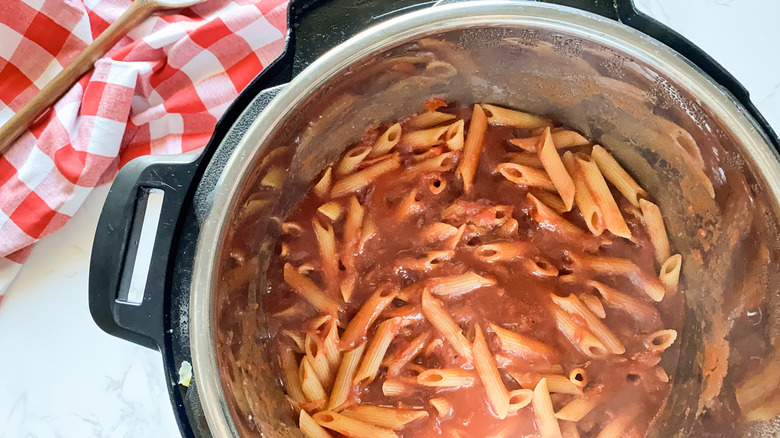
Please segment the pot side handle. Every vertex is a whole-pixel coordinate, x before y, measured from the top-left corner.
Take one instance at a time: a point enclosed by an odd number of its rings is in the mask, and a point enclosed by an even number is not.
[[[89,306],[93,318],[100,328],[110,334],[153,349],[162,348],[165,327],[163,316],[165,305],[169,263],[181,209],[198,165],[197,157],[193,155],[175,156],[148,156],[136,158],[123,167],[111,187],[99,219],[91,256],[89,275]],[[140,289],[144,295],[134,302],[130,292],[131,281],[142,232],[148,199],[151,193],[163,195],[156,229],[148,230],[154,236],[145,284],[133,285],[135,289]],[[147,266],[139,264],[138,269],[147,269]]]

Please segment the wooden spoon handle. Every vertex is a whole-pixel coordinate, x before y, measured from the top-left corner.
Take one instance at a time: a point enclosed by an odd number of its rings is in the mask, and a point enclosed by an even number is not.
[[[141,0],[135,0],[124,13],[90,44],[66,67],[57,75],[35,96],[0,128],[0,154],[4,153],[9,146],[49,107],[53,104],[66,92],[85,74],[93,68],[95,62],[103,56],[130,30],[159,9],[159,5],[155,1]]]

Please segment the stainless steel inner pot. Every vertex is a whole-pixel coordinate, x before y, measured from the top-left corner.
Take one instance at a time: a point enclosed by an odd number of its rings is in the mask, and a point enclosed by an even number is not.
[[[673,390],[666,407],[649,434],[657,436],[685,435],[734,393],[730,381],[728,334],[734,319],[757,304],[777,309],[777,292],[771,289],[778,250],[778,202],[780,195],[780,164],[768,141],[737,101],[689,62],[654,40],[617,22],[572,9],[546,4],[518,2],[470,2],[432,8],[403,16],[369,29],[330,51],[295,78],[257,118],[227,164],[214,194],[213,207],[202,229],[195,260],[190,310],[191,338],[195,375],[209,428],[214,436],[300,436],[265,347],[263,301],[267,287],[264,273],[279,233],[279,226],[321,170],[372,125],[419,111],[424,100],[434,95],[463,103],[490,102],[550,116],[606,146],[660,203],[674,247],[684,256],[683,290],[687,308]],[[758,298],[748,302],[742,286],[750,268],[761,274]],[[779,327],[766,320],[750,335],[770,345]],[[427,65],[423,72],[412,75],[391,69],[401,59]]]

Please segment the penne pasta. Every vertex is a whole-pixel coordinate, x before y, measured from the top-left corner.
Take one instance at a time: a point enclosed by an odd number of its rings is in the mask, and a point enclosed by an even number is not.
[[[565,219],[556,213],[529,192],[526,196],[527,200],[536,208],[532,213],[533,219],[542,227],[552,231],[559,231],[571,237],[580,238],[586,235],[580,228]]]
[[[400,123],[395,123],[386,130],[379,138],[373,146],[368,156],[370,158],[377,157],[389,153],[396,145],[400,141],[402,134],[402,129]]]
[[[360,342],[364,340],[369,327],[374,323],[379,315],[396,296],[397,292],[386,287],[381,287],[369,298],[352,319],[347,326],[341,338],[340,347],[342,351],[351,349]]]
[[[645,324],[660,320],[660,316],[654,307],[642,301],[622,293],[595,280],[589,280],[585,283],[599,294],[607,306],[614,309],[623,311],[629,315],[638,323]],[[564,276],[559,278],[563,280]]]
[[[630,426],[637,413],[638,407],[632,406],[625,411],[619,414],[614,418],[605,426],[601,430],[597,436],[597,438],[619,438],[623,437]]]
[[[395,375],[399,373],[401,369],[409,363],[420,354],[431,337],[431,332],[424,332],[413,339],[405,349],[401,351],[397,357],[391,357],[386,363],[388,370],[388,375]]]
[[[428,188],[431,193],[435,195],[441,194],[445,190],[447,186],[447,180],[440,175],[441,174],[436,174],[428,183]]]
[[[418,257],[406,257],[395,261],[396,271],[417,271],[428,272],[440,266],[445,261],[452,259],[454,252],[453,250],[444,250],[440,251],[431,251]]]
[[[505,261],[528,255],[532,249],[532,248],[528,242],[517,241],[519,242],[511,242],[487,244],[476,247],[474,251],[474,256],[479,260],[490,263],[500,261]]]
[[[576,324],[570,315],[555,304],[552,309],[558,328],[576,348],[589,357],[598,358],[604,358],[609,352],[606,346],[587,329]]]
[[[281,333],[289,338],[293,341],[294,346],[293,351],[300,353],[304,353],[304,335],[299,333],[288,330],[282,330]]]
[[[329,219],[333,222],[339,219],[342,213],[342,209],[340,204],[335,201],[331,201],[320,206],[317,211]]]
[[[372,148],[367,146],[360,146],[352,149],[346,153],[336,168],[336,175],[346,175],[352,173],[357,167],[369,154],[372,150]]]
[[[562,438],[558,422],[555,416],[550,396],[547,385],[547,380],[542,378],[533,390],[532,404],[534,412],[534,416],[536,427],[542,438]]]
[[[677,291],[680,273],[681,269],[682,257],[680,254],[675,254],[667,259],[662,265],[660,270],[659,277],[660,282],[664,284],[668,292],[673,293]]]
[[[310,333],[306,335],[305,344],[305,357],[323,388],[327,391],[332,385],[335,375],[335,370],[331,370],[331,367],[325,354],[322,342],[316,334]]]
[[[570,258],[574,261],[576,266],[595,272],[603,274],[618,275],[622,275],[627,277],[640,286],[647,295],[653,300],[660,303],[665,294],[665,287],[657,278],[649,276],[634,263],[630,260],[621,258],[596,256],[580,254],[576,256],[572,255]]]
[[[527,406],[532,403],[533,395],[533,391],[529,389],[518,389],[509,391],[509,400],[508,413],[514,413]]]
[[[508,153],[507,158],[509,162],[526,166],[538,169],[542,169],[543,165],[541,161],[536,153]]]
[[[421,237],[425,242],[434,241],[440,241],[452,236],[458,232],[458,228],[443,222],[436,222],[423,228],[421,232]]]
[[[399,168],[401,163],[399,154],[393,154],[392,156],[371,166],[357,172],[349,175],[337,181],[333,186],[331,192],[331,197],[336,198],[356,192],[364,188],[383,175]]]
[[[285,387],[287,394],[293,402],[299,404],[305,402],[306,398],[303,392],[299,376],[297,362],[295,358],[295,354],[290,348],[283,348],[280,359],[283,370]]]
[[[444,136],[445,143],[449,150],[454,151],[458,151],[463,150],[465,142],[464,139],[464,126],[465,124],[463,120],[460,120],[450,125]]]
[[[553,264],[548,261],[537,258],[533,259],[525,259],[524,264],[529,273],[539,277],[558,277],[559,271]]]
[[[425,149],[439,144],[444,143],[444,137],[450,126],[441,126],[422,130],[404,133],[401,138],[401,142],[415,150]]]
[[[367,344],[363,343],[354,349],[344,353],[336,375],[330,398],[326,407],[327,410],[336,410],[341,406],[347,402],[350,391],[353,386],[353,382],[357,369],[359,363]]]
[[[305,410],[301,410],[299,417],[299,427],[302,433],[308,438],[332,438],[332,435],[330,434],[311,417]]]
[[[640,199],[639,204],[644,222],[645,227],[655,251],[655,257],[656,261],[659,265],[668,260],[671,255],[670,244],[661,213],[657,205],[644,199]]]
[[[324,277],[328,292],[332,294],[338,289],[339,283],[338,277],[339,267],[338,268],[339,260],[337,253],[334,229],[329,222],[325,228],[316,218],[312,222],[315,236],[318,243],[319,251]]]
[[[612,155],[599,145],[595,145],[592,150],[591,155],[605,179],[610,182],[633,206],[640,207],[640,200],[647,197],[646,191],[640,186],[633,179],[614,158]]]
[[[420,175],[436,172],[446,172],[452,169],[455,165],[457,156],[457,152],[446,152],[421,161],[404,171],[401,176],[401,180],[406,181],[410,180]]]
[[[527,360],[540,360],[549,363],[553,363],[557,360],[558,354],[553,348],[541,342],[531,338],[506,329],[492,323],[488,326],[495,334],[501,348],[508,353],[518,356]]]
[[[337,369],[341,360],[341,352],[338,347],[339,340],[338,331],[338,324],[336,318],[330,318],[328,325],[328,329],[325,333],[325,336],[323,340],[323,347],[324,353],[329,365],[330,369],[334,371]]]
[[[400,430],[409,423],[425,418],[429,415],[425,410],[413,409],[401,409],[364,404],[359,404],[345,409],[340,413],[345,417],[362,421],[376,426],[394,430]]]
[[[508,413],[509,405],[509,395],[498,371],[498,369],[492,354],[489,349],[479,324],[475,325],[475,334],[473,347],[474,365],[478,375],[485,389],[488,400],[499,419],[504,419]]]
[[[665,329],[654,332],[647,336],[645,344],[651,352],[662,352],[669,348],[673,344],[677,337],[677,333],[676,330],[670,329]]]
[[[428,111],[413,117],[408,124],[415,128],[428,128],[451,120],[456,118],[456,115],[435,111]]]
[[[403,382],[396,380],[388,379],[383,382],[382,387],[382,391],[383,395],[390,397],[396,397],[400,396],[404,394],[408,391],[407,385]]]
[[[580,367],[572,369],[569,373],[568,377],[571,382],[572,383],[580,388],[584,388],[587,385],[588,381],[587,375],[585,369]]]
[[[332,166],[329,166],[325,171],[323,175],[316,185],[311,189],[319,198],[324,199],[327,197],[331,189],[332,183]]]
[[[485,111],[488,123],[492,124],[505,125],[514,127],[527,129],[541,127],[548,127],[553,125],[550,120],[528,113],[487,104],[481,104]]]
[[[605,228],[603,216],[601,209],[594,201],[587,186],[584,175],[575,163],[574,156],[569,150],[561,157],[564,165],[573,179],[575,187],[575,200],[586,224],[591,233],[595,235],[601,235]]]
[[[428,281],[430,292],[434,295],[452,297],[457,296],[484,287],[495,285],[495,280],[483,277],[473,272],[465,272],[467,273],[435,278]]]
[[[631,239],[631,233],[606,183],[602,174],[595,162],[588,155],[581,153],[576,153],[574,157],[576,168],[583,176],[585,183],[594,202],[599,208],[603,217],[605,228],[616,235],[627,239]]]
[[[554,144],[557,149],[580,146],[587,146],[591,144],[590,141],[577,132],[568,130],[560,130],[551,133],[551,137]],[[514,145],[529,152],[537,152],[537,146],[541,136],[533,136],[535,137],[511,139],[509,142]]]
[[[573,399],[557,412],[555,415],[559,420],[574,422],[578,422],[594,409],[597,404],[593,397],[582,396]]]
[[[308,278],[303,275],[294,267],[289,263],[284,264],[284,280],[290,287],[302,296],[317,309],[328,314],[336,314],[339,309],[339,305],[330,298],[317,286]]]
[[[550,393],[555,393],[575,395],[582,395],[581,387],[571,382],[567,376],[552,374],[509,372],[510,376],[524,388],[535,388],[541,380],[545,379],[547,383],[547,388]]]
[[[289,235],[295,237],[300,236],[303,230],[300,224],[293,222],[284,222],[281,227],[283,234]]]
[[[482,151],[485,133],[487,129],[487,120],[484,111],[480,105],[476,104],[473,107],[472,116],[469,127],[469,131],[466,136],[463,148],[463,156],[456,170],[456,174],[462,178],[465,193],[469,193],[472,187],[480,155]]]
[[[519,186],[536,187],[555,192],[556,188],[553,182],[545,171],[520,164],[509,162],[511,163],[502,163],[497,166],[495,170],[503,176],[509,181]]]
[[[574,203],[575,191],[575,186],[573,181],[562,161],[558,153],[551,137],[550,129],[546,128],[537,145],[538,155],[542,162],[543,166],[554,186],[564,203],[566,211],[570,211]]]
[[[473,359],[471,347],[460,329],[443,307],[440,301],[432,297],[429,290],[427,288],[423,290],[421,302],[423,313],[428,320],[444,337],[452,346],[467,362],[471,363]]]
[[[534,193],[534,196],[541,202],[547,206],[559,215],[567,211],[563,201],[557,194],[550,192],[541,190]]]
[[[316,375],[309,361],[308,356],[304,356],[301,361],[300,368],[300,378],[302,391],[307,401],[326,403],[327,398],[326,393],[320,381]]]
[[[611,353],[619,355],[625,353],[625,347],[612,332],[599,318],[588,309],[576,295],[572,294],[566,297],[561,297],[552,293],[551,295],[553,302],[570,314],[583,319],[594,336],[596,336],[601,342]]]
[[[432,369],[426,370],[419,374],[416,380],[418,384],[425,386],[434,387],[455,388],[472,386],[475,382],[477,377],[473,371],[457,368],[450,369]]]
[[[403,321],[399,318],[393,318],[384,321],[379,325],[373,339],[367,349],[362,362],[353,380],[356,385],[367,384],[374,380],[384,357],[391,342],[396,335]]]
[[[372,425],[366,422],[344,416],[338,413],[331,411],[322,411],[313,415],[314,420],[320,425],[348,437],[361,438],[398,438],[397,434],[391,430]]]
[[[452,406],[450,402],[446,398],[442,397],[435,397],[429,399],[429,403],[437,412],[437,416],[440,418],[444,418],[449,417],[452,413]]]
[[[580,299],[590,311],[601,319],[603,319],[607,316],[603,305],[600,300],[597,296],[592,294],[587,293],[579,296]]]

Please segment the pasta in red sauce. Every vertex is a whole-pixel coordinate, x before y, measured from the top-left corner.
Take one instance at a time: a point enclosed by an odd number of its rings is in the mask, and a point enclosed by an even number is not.
[[[662,308],[678,304],[679,257],[670,254],[662,219],[648,196],[604,149],[542,117],[491,105],[445,106],[440,101],[426,112],[370,131],[330,166],[283,226],[283,235],[268,272],[270,328],[279,360],[277,369],[306,436],[471,437],[546,436],[643,436],[667,398],[671,382],[664,351],[675,343],[676,334]]]

